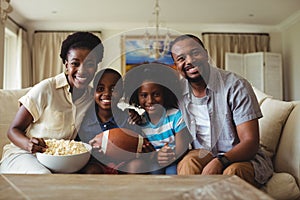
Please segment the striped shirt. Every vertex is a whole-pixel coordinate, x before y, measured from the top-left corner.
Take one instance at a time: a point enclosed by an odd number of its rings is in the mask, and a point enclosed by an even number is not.
[[[186,127],[186,125],[182,117],[181,111],[177,109],[169,109],[163,113],[163,115],[157,124],[155,124],[155,125],[150,122],[148,118],[146,123],[142,128],[143,136],[147,138],[152,144],[155,148],[157,150],[161,149],[165,144],[169,144],[170,147],[175,146],[175,134],[179,132]]]

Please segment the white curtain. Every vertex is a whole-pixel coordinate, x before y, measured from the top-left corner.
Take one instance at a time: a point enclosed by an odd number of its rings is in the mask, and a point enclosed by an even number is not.
[[[32,54],[33,60],[33,64],[32,69],[33,67],[32,76],[33,84],[35,84],[46,78],[52,77],[64,71],[63,64],[59,56],[60,52],[61,45],[63,41],[68,35],[73,32],[35,32],[33,39],[33,50]]]
[[[261,33],[222,33],[202,33],[203,42],[205,46],[209,52],[210,57],[217,67],[224,69],[225,67],[225,53],[228,52],[239,53],[262,52],[268,52],[270,48],[269,47],[269,43],[270,39],[269,34]]]
[[[31,73],[32,75],[31,62],[31,54],[30,49],[28,43],[28,35],[26,31],[21,28],[20,27],[18,31],[17,46],[18,51],[17,56],[18,56],[17,60],[17,64],[18,70],[21,74],[20,73],[21,83],[21,88],[24,88],[32,86],[32,78]]]

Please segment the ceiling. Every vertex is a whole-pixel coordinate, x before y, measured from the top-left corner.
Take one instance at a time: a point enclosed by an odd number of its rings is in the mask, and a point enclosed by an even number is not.
[[[48,29],[53,23],[68,24],[73,24],[96,25],[103,28],[113,25],[122,27],[123,25],[135,27],[136,26],[140,27],[149,25],[155,21],[154,8],[155,0],[61,0],[11,0],[11,4],[14,10],[8,15],[23,26],[37,24],[48,24]],[[300,0],[159,0],[160,10],[160,23],[169,26],[176,24],[196,25],[201,24],[236,24],[249,25],[276,26],[295,16],[299,16],[300,10]]]

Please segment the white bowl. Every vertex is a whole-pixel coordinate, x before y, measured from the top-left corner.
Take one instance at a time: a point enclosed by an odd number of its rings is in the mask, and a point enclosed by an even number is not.
[[[53,172],[58,173],[71,173],[75,172],[79,170],[84,166],[86,165],[90,157],[92,146],[86,143],[83,143],[87,149],[88,151],[84,153],[77,154],[71,155],[52,155],[41,153],[36,153],[36,156],[39,162],[49,169]]]

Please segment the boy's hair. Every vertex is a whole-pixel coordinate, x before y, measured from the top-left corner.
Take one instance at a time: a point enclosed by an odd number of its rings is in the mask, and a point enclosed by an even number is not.
[[[64,64],[67,58],[67,55],[70,49],[72,49],[81,48],[90,50],[96,54],[97,56],[97,63],[101,62],[103,58],[103,54],[104,48],[101,39],[95,35],[89,32],[83,32],[79,31],[81,32],[76,32],[68,36],[67,37],[62,43],[60,56]]]
[[[163,88],[164,107],[167,109],[174,108],[178,108],[178,101],[180,97],[181,93],[179,81],[176,71],[167,65],[158,63],[151,63],[145,64],[139,66],[132,69],[125,75],[124,86],[125,98],[130,104],[139,105],[138,96],[138,91],[144,81],[150,81],[159,85]]]
[[[97,73],[94,78],[93,84],[93,88],[96,89],[97,86],[99,81],[100,81],[101,77],[106,73],[110,73],[115,74],[119,77],[119,81],[118,82],[122,81],[121,82],[121,85],[123,85],[122,77],[120,73],[117,71],[111,68],[107,68],[103,69],[98,72]]]

